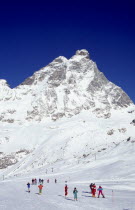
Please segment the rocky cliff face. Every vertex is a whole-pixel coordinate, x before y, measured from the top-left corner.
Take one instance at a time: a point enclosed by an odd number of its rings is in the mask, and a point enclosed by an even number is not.
[[[49,118],[55,120],[64,116],[69,117],[77,114],[84,110],[89,110],[95,113],[98,117],[102,117],[106,118],[110,117],[112,109],[120,109],[129,106],[132,102],[126,93],[119,87],[115,85],[111,82],[107,80],[103,73],[99,71],[95,63],[90,59],[89,54],[86,50],[78,50],[75,55],[68,60],[65,57],[61,56],[57,58],[51,63],[47,66],[36,72],[30,77],[26,79],[23,83],[14,89],[10,89],[7,84],[5,80],[0,80],[0,122],[6,122],[10,123],[17,122],[22,123],[26,121],[40,121]]]

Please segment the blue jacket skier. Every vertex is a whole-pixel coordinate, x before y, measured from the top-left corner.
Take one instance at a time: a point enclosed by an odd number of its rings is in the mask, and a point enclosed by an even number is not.
[[[30,183],[28,181],[27,185],[28,189],[28,192],[30,192]]]
[[[77,194],[78,192],[76,188],[74,188],[73,192],[74,196],[74,200],[78,201],[77,200]]]

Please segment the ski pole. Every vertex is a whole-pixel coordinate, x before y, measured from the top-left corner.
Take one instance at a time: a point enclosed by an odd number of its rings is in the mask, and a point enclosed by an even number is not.
[[[112,203],[114,200],[114,193],[112,189]]]

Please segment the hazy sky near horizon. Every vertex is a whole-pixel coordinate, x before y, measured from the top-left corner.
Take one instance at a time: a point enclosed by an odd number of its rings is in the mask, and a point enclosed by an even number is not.
[[[135,38],[135,11],[134,13],[135,3],[133,0],[125,1],[103,1],[98,0],[90,1],[58,1],[36,1],[30,2],[30,0],[21,2],[7,1],[0,3],[0,79],[6,79],[11,88],[15,87],[36,71],[45,66],[55,58],[61,55],[70,58],[79,49],[86,49],[89,51],[91,59],[97,63],[99,70],[103,72],[108,79],[123,89],[131,98],[135,102]]]

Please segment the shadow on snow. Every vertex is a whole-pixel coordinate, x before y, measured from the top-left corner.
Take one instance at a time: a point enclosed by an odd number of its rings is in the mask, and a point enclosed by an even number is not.
[[[67,200],[75,201],[73,199],[66,197],[62,195],[57,195],[60,196],[66,199]]]
[[[93,196],[82,195],[84,197],[91,197]]]

